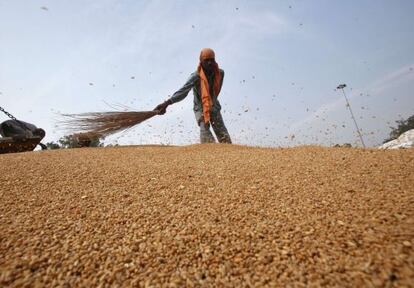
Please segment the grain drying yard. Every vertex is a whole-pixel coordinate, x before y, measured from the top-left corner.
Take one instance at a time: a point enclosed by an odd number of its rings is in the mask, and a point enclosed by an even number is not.
[[[372,149],[304,147],[276,149],[213,144],[180,147],[146,146],[71,149],[0,155],[0,286],[5,287],[317,287],[414,287],[414,149],[387,151]]]

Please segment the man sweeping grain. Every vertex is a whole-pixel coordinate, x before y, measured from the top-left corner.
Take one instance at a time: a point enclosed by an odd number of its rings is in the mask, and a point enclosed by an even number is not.
[[[194,111],[196,120],[200,128],[200,143],[209,143],[216,142],[210,130],[210,123],[217,138],[220,143],[232,143],[230,136],[225,125],[220,111],[221,107],[218,98],[223,82],[224,75],[224,71],[220,69],[215,59],[215,54],[213,50],[209,48],[204,48],[200,54],[200,62],[196,72],[192,73],[187,81],[181,89],[174,93],[172,97],[157,106],[154,110],[159,111],[159,114],[165,114],[168,106],[175,103],[183,100],[192,88],[194,96]]]

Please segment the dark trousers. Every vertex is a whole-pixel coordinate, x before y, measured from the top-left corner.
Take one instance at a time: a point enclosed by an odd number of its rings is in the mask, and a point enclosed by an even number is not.
[[[198,124],[200,128],[200,143],[212,143],[216,142],[210,130],[210,124],[211,123],[214,132],[217,138],[218,142],[223,143],[227,143],[231,144],[232,142],[229,134],[225,125],[220,111],[210,114],[210,122],[208,124],[204,123],[204,119],[202,111],[195,111],[195,117]]]

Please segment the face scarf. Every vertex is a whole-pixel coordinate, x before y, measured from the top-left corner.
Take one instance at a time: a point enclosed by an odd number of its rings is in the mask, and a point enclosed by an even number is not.
[[[206,48],[201,51],[200,56],[200,63],[198,66],[197,70],[200,77],[201,96],[203,111],[204,121],[206,124],[210,122],[210,111],[212,107],[213,103],[212,99],[212,95],[210,95],[209,83],[206,75],[202,67],[201,62],[205,59],[215,59],[215,55],[213,49]],[[213,92],[216,98],[220,92],[220,87],[221,75],[218,64],[214,61],[213,68],[214,75]]]

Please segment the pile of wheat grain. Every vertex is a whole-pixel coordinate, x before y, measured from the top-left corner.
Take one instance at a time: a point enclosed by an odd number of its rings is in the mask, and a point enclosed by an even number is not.
[[[181,147],[142,147],[88,148],[0,155],[0,286],[19,287],[25,286],[110,287],[273,287],[277,286],[412,287],[414,280],[414,150],[387,151],[338,148],[303,147],[288,149],[265,149],[216,144]]]

